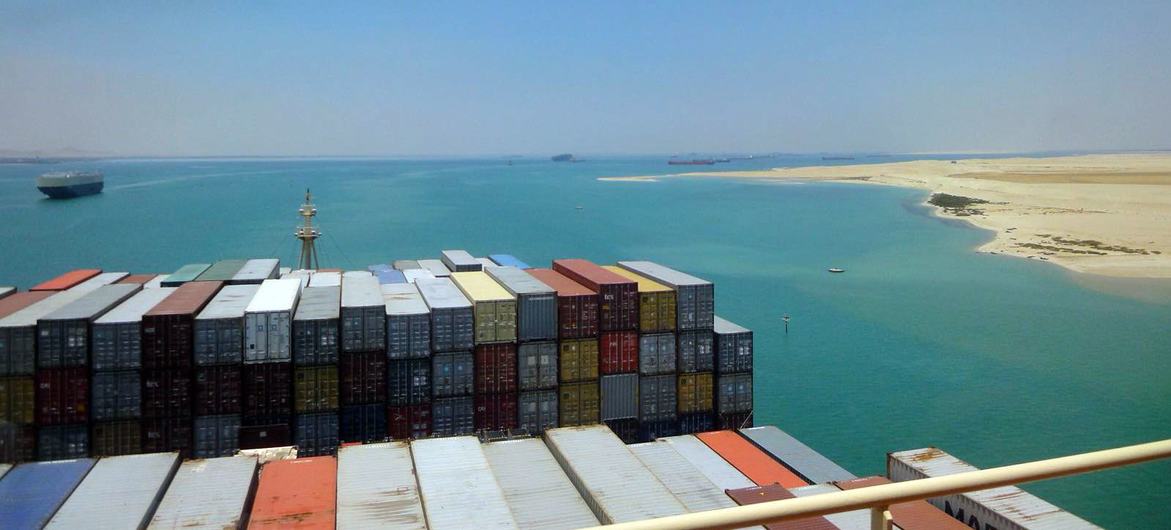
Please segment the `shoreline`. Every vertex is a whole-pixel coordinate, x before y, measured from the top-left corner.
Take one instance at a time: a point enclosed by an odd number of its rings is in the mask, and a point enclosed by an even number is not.
[[[691,172],[657,176],[600,177],[600,181],[654,183],[673,178],[763,179],[768,181],[842,182],[915,188],[931,192],[924,202],[938,218],[961,220],[994,233],[993,239],[974,249],[978,252],[1049,262],[1077,273],[1124,279],[1171,279],[1171,154],[1115,154],[1032,158],[925,160],[903,162],[781,168],[758,171]]]

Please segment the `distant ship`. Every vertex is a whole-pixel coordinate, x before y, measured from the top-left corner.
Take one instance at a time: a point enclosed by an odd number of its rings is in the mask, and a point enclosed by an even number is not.
[[[821,160],[828,161],[844,161],[855,160],[855,157],[843,156],[823,156]]]
[[[561,154],[551,157],[552,161],[557,162],[572,162],[576,160],[573,154],[565,153],[567,154]]]
[[[44,174],[37,177],[37,186],[40,191],[52,199],[65,199],[101,193],[103,187],[103,175],[98,172],[55,172]]]
[[[676,159],[672,159],[667,161],[668,165],[714,165],[716,160],[708,159],[694,159],[690,160]]]

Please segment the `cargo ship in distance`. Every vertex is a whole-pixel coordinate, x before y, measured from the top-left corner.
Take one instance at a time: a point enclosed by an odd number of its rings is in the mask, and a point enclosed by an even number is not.
[[[101,193],[105,181],[103,175],[98,172],[53,172],[43,174],[37,177],[37,189],[52,199],[66,199]]]
[[[679,159],[671,159],[666,162],[670,165],[713,165],[717,162],[712,159],[693,159],[689,160]]]

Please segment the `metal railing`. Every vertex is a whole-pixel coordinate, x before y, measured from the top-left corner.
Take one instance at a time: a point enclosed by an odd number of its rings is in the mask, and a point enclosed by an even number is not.
[[[1155,442],[956,474],[894,483],[824,494],[617,524],[596,528],[605,530],[726,529],[805,518],[861,509],[871,509],[872,530],[890,530],[892,523],[889,505],[1028,482],[1084,473],[1171,457],[1171,439]]]

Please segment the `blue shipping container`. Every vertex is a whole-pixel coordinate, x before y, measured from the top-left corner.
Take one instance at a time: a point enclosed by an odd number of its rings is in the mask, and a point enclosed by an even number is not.
[[[490,260],[501,266],[512,266],[524,270],[532,267],[526,263],[509,254],[492,254],[488,256]]]
[[[379,284],[396,284],[407,283],[405,276],[402,271],[388,269],[386,270],[379,270],[373,271],[379,282]]]
[[[28,463],[19,465],[8,472],[0,482],[0,528],[41,528],[47,524],[50,519],[83,479],[94,465],[95,459],[83,459]]]

